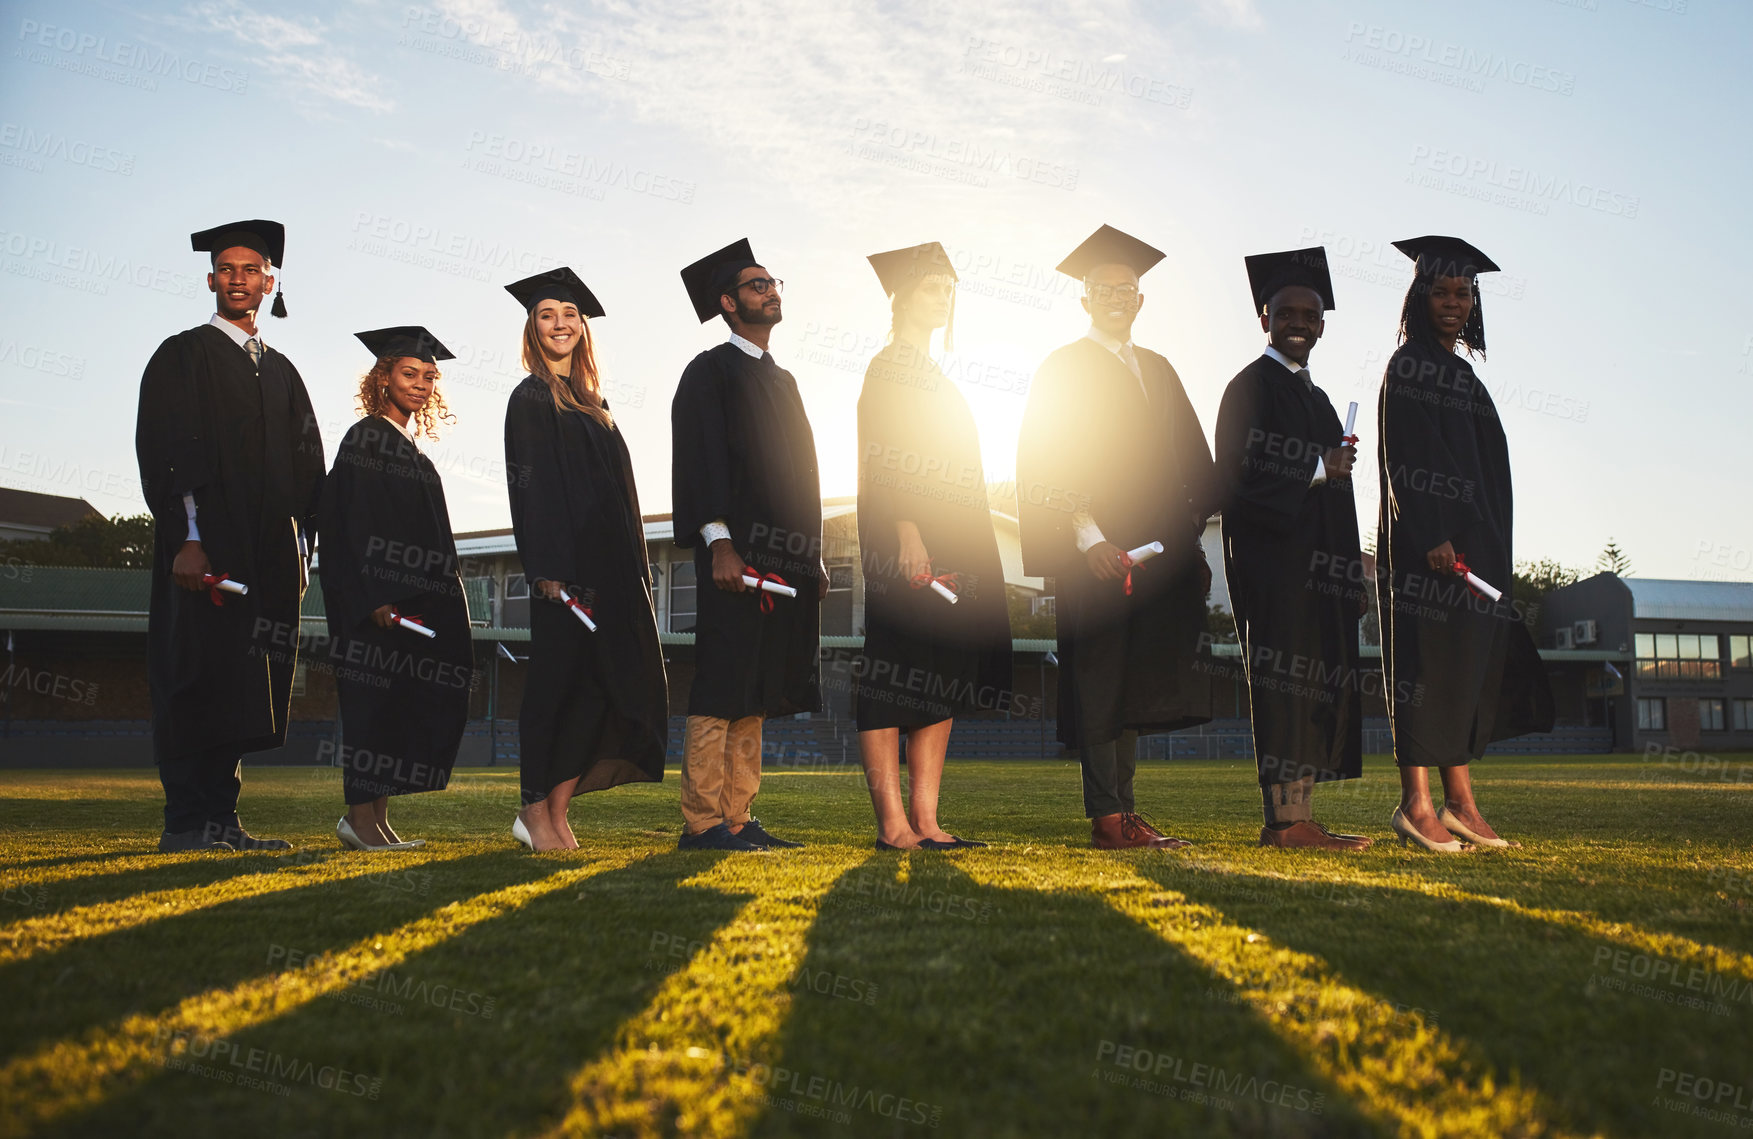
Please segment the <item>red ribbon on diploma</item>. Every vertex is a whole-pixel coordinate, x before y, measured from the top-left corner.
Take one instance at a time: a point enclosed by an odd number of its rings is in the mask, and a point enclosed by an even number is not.
[[[1355,434],[1342,435],[1342,444],[1355,446],[1359,441],[1359,437]]]
[[[217,607],[223,605],[223,595],[224,591],[219,588],[219,583],[229,580],[229,574],[221,574],[217,575],[209,573],[202,576],[202,584],[209,587],[209,595],[212,604]]]
[[[425,627],[422,617],[418,615],[403,614],[392,606],[390,617],[391,615],[392,622],[405,621]]]
[[[1480,592],[1466,577],[1473,571],[1466,564],[1461,553],[1457,552],[1453,568],[1454,573],[1462,577],[1464,583],[1471,594],[1477,598],[1489,600],[1486,595]]]
[[[594,614],[592,609],[581,604],[576,597],[567,594],[563,599],[565,604],[570,608],[584,614],[585,616],[594,618]]]
[[[780,576],[773,573],[759,573],[753,566],[745,565],[744,574],[750,577],[754,577],[761,581],[770,581],[779,585],[789,587],[789,583]],[[764,614],[772,611],[775,604],[771,593],[757,587],[760,596],[759,601],[760,611]]]
[[[1132,571],[1135,563],[1128,552],[1122,550],[1118,556],[1122,566],[1126,571],[1124,582],[1124,593],[1128,596],[1133,594]]]
[[[944,586],[954,592],[958,592],[958,573],[952,572],[934,576],[928,568],[921,571],[909,580],[912,589],[921,589],[926,588],[935,582]]]

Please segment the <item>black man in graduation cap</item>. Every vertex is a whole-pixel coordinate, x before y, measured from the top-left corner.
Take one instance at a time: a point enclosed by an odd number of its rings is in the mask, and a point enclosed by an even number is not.
[[[1307,362],[1324,329],[1324,313],[1335,306],[1324,248],[1317,247],[1245,258],[1253,307],[1269,340],[1264,352],[1231,380],[1221,404],[1216,428],[1216,465],[1221,487],[1225,570],[1248,682],[1253,740],[1264,814],[1260,845],[1356,851],[1368,847],[1368,838],[1334,833],[1312,819],[1311,800],[1315,783],[1361,775],[1361,662],[1357,631],[1366,598],[1351,479],[1356,453],[1328,397],[1313,381]]]
[[[399,326],[356,333],[375,361],[362,377],[356,403],[363,417],[346,432],[323,488],[319,521],[324,544],[319,565],[341,721],[340,763],[347,812],[335,829],[342,845],[359,850],[408,850],[424,845],[424,840],[402,840],[386,816],[390,797],[446,788],[465,728],[474,663],[469,618],[440,475],[417,441],[436,438],[438,423],[454,421],[438,390],[438,362],[454,356],[423,326]]]
[[[1474,846],[1511,846],[1485,822],[1475,802],[1469,767],[1493,741],[1551,728],[1554,710],[1549,681],[1518,607],[1511,602],[1513,491],[1507,440],[1495,404],[1470,361],[1486,351],[1477,275],[1499,269],[1483,252],[1459,238],[1434,235],[1394,242],[1415,265],[1403,306],[1397,348],[1387,365],[1378,406],[1378,458],[1380,490],[1379,595],[1385,686],[1402,795],[1390,823],[1404,840],[1430,850],[1453,854]],[[1439,768],[1445,803],[1438,809],[1431,799],[1427,768]],[[1465,581],[1468,572],[1503,594],[1495,601]]]
[[[782,319],[781,284],[754,257],[747,240],[740,240],[683,269],[682,279],[701,323],[721,317],[732,333],[727,342],[695,356],[682,375],[672,406],[674,535],[678,546],[693,549],[699,588],[695,659],[682,772],[683,847],[745,851],[800,845],[772,837],[749,811],[759,786],[763,718],[820,709],[818,662],[819,603],[829,584],[821,558],[821,505],[814,438],[794,377],[775,363],[767,347],[772,328]],[[745,576],[796,590],[790,598],[746,585]]]
[[[536,851],[579,847],[567,815],[573,797],[633,782],[662,781],[668,737],[668,685],[652,603],[649,561],[630,453],[602,390],[590,321],[605,315],[600,302],[570,268],[563,266],[504,286],[524,310],[522,360],[529,373],[507,400],[504,437],[511,520],[524,577],[531,584],[530,651],[519,719],[521,807],[512,829],[514,837]]]
[[[1205,521],[1215,509],[1211,452],[1177,373],[1163,356],[1132,344],[1131,328],[1143,302],[1138,279],[1165,254],[1122,232],[1104,225],[1057,268],[1084,283],[1083,305],[1092,322],[1085,336],[1051,354],[1038,372],[1028,398],[1016,462],[1024,572],[1055,578],[1059,668],[1059,740],[1080,750],[1086,816],[1092,820],[1092,844],[1098,848],[1186,846],[1152,827],[1136,811],[1132,792],[1138,735],[1193,726],[1210,720],[1210,667],[1201,645],[1210,577],[1200,543]]]
[[[160,851],[287,848],[284,840],[255,838],[242,828],[237,815],[242,755],[284,744],[299,640],[299,615],[323,474],[322,440],[304,383],[291,362],[264,341],[257,326],[258,310],[274,286],[284,247],[284,228],[277,222],[250,219],[190,235],[193,250],[210,256],[208,283],[218,309],[210,321],[164,340],[145,367],[139,398],[136,444],[143,494],[154,519],[154,559],[148,643],[154,754],[167,800]]]

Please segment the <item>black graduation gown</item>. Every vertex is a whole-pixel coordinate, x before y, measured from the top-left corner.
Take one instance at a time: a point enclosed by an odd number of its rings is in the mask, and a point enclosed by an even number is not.
[[[696,356],[685,369],[672,404],[673,519],[676,545],[693,549],[699,585],[694,678],[688,713],[727,719],[817,711],[821,706],[818,656],[821,505],[814,438],[794,378],[767,356],[756,360],[728,341]],[[737,552],[762,573],[776,573],[797,590],[797,598],[774,597],[771,609],[763,613],[758,594],[721,591],[712,584],[710,551],[698,530],[717,518],[726,522]]]
[[[324,538],[319,569],[330,636],[329,659],[334,667],[342,729],[341,765],[348,803],[366,802],[378,797],[443,789],[448,783],[467,720],[474,659],[468,610],[440,476],[431,461],[391,423],[376,416],[358,420],[344,436],[323,489],[319,519]],[[417,617],[437,634],[432,640],[398,626],[382,629],[371,620],[373,611],[390,603],[404,616]]]
[[[1309,484],[1326,449],[1339,446],[1343,428],[1328,397],[1319,387],[1310,388],[1275,359],[1262,355],[1231,380],[1221,404],[1216,431],[1216,466],[1222,490],[1225,571],[1248,679],[1256,760],[1261,785],[1288,783],[1311,775],[1318,781],[1357,777],[1361,772],[1362,678],[1358,631],[1364,588],[1353,489],[1350,478],[1330,478],[1318,487]]]
[[[860,730],[923,727],[966,712],[1009,711],[1013,702],[1009,621],[1003,574],[991,520],[976,422],[964,396],[925,353],[903,342],[887,346],[868,366],[858,406],[859,455],[858,527],[864,574],[865,645],[854,671],[857,683],[856,721]],[[914,589],[900,569],[897,522],[902,519],[916,524],[936,575],[955,573],[958,602],[953,605],[928,587]]]
[[[1206,607],[1199,538],[1215,504],[1211,452],[1181,382],[1165,357],[1137,348],[1144,387],[1114,354],[1086,337],[1057,350],[1042,364],[1031,389],[1019,441],[1017,485],[1025,572],[1055,578],[1059,668],[1059,740],[1070,747],[1105,743],[1127,729],[1146,733],[1177,730],[1211,719],[1209,646],[1203,641]],[[1121,582],[1094,579],[1075,543],[1072,515],[1087,508],[1107,540],[1125,549],[1161,540],[1166,552],[1132,572],[1133,592],[1127,596]]]
[[[530,375],[512,392],[506,412],[505,443],[511,518],[523,570],[532,587],[530,656],[520,723],[520,750],[525,802],[535,801],[562,782],[582,775],[581,794],[635,781],[661,782],[668,737],[668,691],[651,596],[649,564],[630,456],[617,426],[605,427],[583,412],[557,409],[544,381]],[[539,580],[556,580],[591,611],[597,630],[591,633],[564,604],[539,599],[532,586]]]
[[[299,608],[305,580],[297,528],[314,541],[318,501],[324,472],[320,432],[303,381],[288,358],[267,346],[258,369],[245,350],[220,329],[205,324],[167,338],[149,360],[142,378],[135,439],[143,492],[155,522],[148,647],[154,750],[157,760],[220,748],[248,752],[280,747],[285,741],[299,637]],[[188,534],[183,494],[193,493],[201,541],[213,571],[250,586],[248,595],[223,594],[223,604],[214,606],[207,592],[183,591],[170,576],[173,562]]]
[[[1379,598],[1385,679],[1397,762],[1402,766],[1452,766],[1478,759],[1490,742],[1552,727],[1554,709],[1548,678],[1520,613],[1511,602],[1513,495],[1507,442],[1491,396],[1467,360],[1433,345],[1408,341],[1389,360],[1379,400],[1378,452],[1381,501],[1378,573],[1386,585]],[[1458,577],[1429,570],[1426,553],[1447,539],[1476,575],[1505,592],[1497,604],[1473,596]]]

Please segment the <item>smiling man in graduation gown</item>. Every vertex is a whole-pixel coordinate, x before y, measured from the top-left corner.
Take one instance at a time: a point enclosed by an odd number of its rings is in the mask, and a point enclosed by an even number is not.
[[[1311,799],[1315,783],[1361,775],[1361,707],[1358,623],[1366,607],[1351,474],[1356,452],[1326,394],[1315,385],[1308,368],[1309,354],[1324,330],[1324,312],[1334,307],[1325,251],[1317,247],[1245,258],[1254,307],[1270,340],[1264,352],[1230,382],[1220,408],[1216,434],[1216,464],[1222,492],[1225,569],[1249,686],[1252,734],[1265,815],[1260,845],[1356,851],[1369,846],[1367,837],[1334,834],[1311,818]]]
[[[191,235],[192,248],[210,255],[217,312],[209,322],[166,339],[148,362],[141,384],[136,441],[143,493],[156,524],[148,651],[154,750],[167,800],[160,850],[287,848],[284,840],[255,838],[242,829],[237,812],[242,754],[279,747],[285,740],[299,636],[299,611],[323,474],[323,446],[305,387],[292,363],[263,341],[255,321],[282,257],[285,232],[279,223],[252,219]],[[247,595],[222,591],[216,583],[222,578],[248,587]],[[284,316],[284,305],[276,296],[274,314]]]
[[[1059,668],[1059,740],[1080,750],[1086,815],[1092,820],[1092,844],[1100,848],[1186,846],[1150,826],[1134,809],[1133,786],[1138,733],[1174,731],[1210,720],[1210,667],[1201,645],[1210,575],[1198,540],[1213,508],[1212,457],[1196,415],[1176,372],[1162,355],[1133,345],[1130,330],[1143,302],[1138,278],[1165,255],[1121,231],[1104,225],[1057,268],[1082,282],[1092,325],[1086,336],[1050,354],[1033,380],[1019,442],[1017,473],[1024,572],[1055,578]],[[1135,567],[1127,551],[1159,541],[1165,552]]]
[[[676,545],[693,549],[699,584],[695,660],[682,772],[683,848],[748,851],[802,845],[775,838],[749,812],[759,781],[763,718],[820,710],[818,655],[819,604],[829,584],[821,558],[821,508],[814,438],[794,378],[766,351],[771,330],[782,318],[780,283],[755,260],[747,240],[740,240],[683,269],[683,280],[701,323],[720,316],[731,329],[729,341],[698,355],[685,369],[672,404],[674,529]],[[790,598],[748,588],[742,578],[751,567],[757,579],[781,581],[797,590]]]

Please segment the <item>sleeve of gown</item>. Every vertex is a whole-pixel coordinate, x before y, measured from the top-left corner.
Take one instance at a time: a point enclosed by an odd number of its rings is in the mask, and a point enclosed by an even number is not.
[[[197,350],[184,345],[180,334],[163,342],[148,363],[142,377],[137,416],[136,445],[143,495],[149,509],[161,525],[186,527],[188,521],[182,497],[204,488],[213,479],[213,456],[210,442],[201,436],[206,417],[198,404],[195,379],[188,369],[201,366]]]
[[[1016,489],[1026,572],[1037,575],[1057,576],[1078,557],[1073,516],[1088,513],[1090,494],[1077,489],[1090,484],[1084,474],[1081,457],[1088,432],[1082,429],[1088,416],[1081,414],[1074,397],[1075,387],[1056,353],[1043,363],[1032,383],[1019,436]]]
[[[544,392],[533,398],[522,386],[514,392],[508,404],[505,432],[506,465],[512,527],[527,581],[552,580],[587,588],[591,583],[577,581],[578,569],[570,551],[579,521],[568,517],[567,503],[569,495],[590,493],[590,487],[568,487],[556,448],[552,406]]]
[[[1220,506],[1220,493],[1210,445],[1206,439],[1196,413],[1175,368],[1165,360],[1170,381],[1172,425],[1172,436],[1190,505],[1196,519],[1201,522],[1217,512]]]
[[[1384,377],[1380,405],[1380,463],[1388,488],[1387,509],[1393,528],[1404,531],[1412,548],[1422,553],[1458,537],[1481,518],[1478,509],[1465,498],[1463,480],[1474,478],[1473,471],[1464,469],[1442,436],[1439,410],[1422,397],[1435,391],[1408,380],[1396,379],[1396,363],[1412,357],[1397,352]]]
[[[672,486],[675,544],[690,549],[701,541],[700,528],[710,521],[731,521],[734,514],[731,491],[730,464],[723,393],[725,386],[717,364],[704,353],[687,365],[672,404]]]
[[[367,553],[373,549],[372,536],[379,536],[378,548],[386,548],[387,540],[399,527],[399,521],[391,516],[395,509],[382,485],[385,476],[372,470],[370,450],[359,445],[356,428],[344,438],[323,492],[319,523],[325,538],[322,554],[322,573],[341,596],[346,623],[363,625],[378,606],[397,603],[415,592],[398,581],[405,569],[379,557],[380,565],[373,566]]]
[[[1263,380],[1246,371],[1229,383],[1221,403],[1216,428],[1215,478],[1222,509],[1245,508],[1254,519],[1282,532],[1296,517],[1306,499],[1315,465],[1300,454],[1294,462],[1289,456],[1283,426],[1272,422]]]
[[[293,416],[295,421],[293,447],[296,486],[295,504],[298,510],[297,518],[306,535],[315,538],[319,526],[318,518],[324,474],[323,449],[319,424],[303,381],[297,370],[287,363],[292,375]]]

